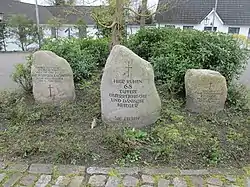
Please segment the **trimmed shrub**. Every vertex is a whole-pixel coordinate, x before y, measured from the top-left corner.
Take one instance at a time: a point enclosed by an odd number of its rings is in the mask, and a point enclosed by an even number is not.
[[[193,30],[189,30],[154,28],[152,29],[145,29],[140,31],[129,39],[128,43],[128,47],[140,56],[146,60],[149,60],[153,65],[155,72],[155,79],[165,84],[170,92],[184,93],[184,76],[187,69],[194,68],[209,69],[219,71],[222,75],[226,77],[227,82],[231,83],[232,80],[237,79],[244,69],[250,53],[244,48],[242,48],[240,42],[230,35],[220,33],[208,32],[204,32]]]
[[[81,81],[83,79],[88,79],[92,76],[94,72],[102,68],[105,64],[105,62],[109,53],[108,46],[108,41],[104,39],[96,39],[98,40],[90,39],[79,39],[73,38],[71,39],[52,39],[46,40],[42,48],[44,50],[49,50],[55,53],[59,56],[65,58],[70,64],[74,74],[74,81],[77,82]]]
[[[233,110],[234,109],[238,111],[249,111],[250,107],[249,103],[250,101],[250,94],[249,89],[245,86],[239,83],[230,83],[232,84],[228,85],[228,92],[227,103],[226,103],[228,107],[229,108],[233,106]]]
[[[12,74],[12,78],[14,82],[15,82],[26,92],[31,93],[32,91],[32,82],[31,71],[31,67],[33,60],[32,55],[29,55],[27,58],[27,62],[24,64],[18,64],[15,66],[15,70]]]

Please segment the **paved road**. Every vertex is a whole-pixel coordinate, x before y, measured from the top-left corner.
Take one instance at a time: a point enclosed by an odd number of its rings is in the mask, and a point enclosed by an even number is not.
[[[14,69],[15,64],[19,63],[23,63],[26,61],[25,59],[28,54],[29,53],[0,53],[0,90],[7,89],[13,89],[17,88],[17,84],[13,82],[10,76]],[[250,59],[246,70],[242,75],[240,79],[240,82],[250,87]]]
[[[15,89],[18,87],[16,83],[12,81],[11,77],[10,76],[14,69],[15,65],[15,64],[22,63],[23,63],[27,60],[25,59],[28,54],[29,53],[0,53],[0,90],[7,89]]]
[[[246,69],[241,76],[239,81],[241,81],[239,82],[245,85],[250,88],[250,59],[249,59],[247,68]]]

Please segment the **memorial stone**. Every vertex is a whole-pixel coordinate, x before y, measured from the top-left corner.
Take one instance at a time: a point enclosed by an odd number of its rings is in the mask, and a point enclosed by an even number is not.
[[[186,107],[190,112],[199,113],[215,113],[223,110],[227,96],[227,88],[226,81],[225,77],[220,74],[219,72],[210,70],[202,69],[190,69],[186,72],[185,79],[186,102]]]
[[[140,127],[152,124],[160,117],[161,102],[155,86],[153,69],[150,63],[144,60],[127,48],[121,45],[115,45],[113,48],[108,58],[105,66],[101,84],[101,100],[102,120],[108,124],[118,124],[126,126]]]
[[[32,80],[33,86],[33,93],[35,101],[42,103],[53,103],[65,101],[70,101],[75,99],[75,90],[73,78],[73,73],[71,68],[68,62],[64,59],[58,56],[54,53],[50,51],[38,51],[33,54],[33,63],[31,69]]]

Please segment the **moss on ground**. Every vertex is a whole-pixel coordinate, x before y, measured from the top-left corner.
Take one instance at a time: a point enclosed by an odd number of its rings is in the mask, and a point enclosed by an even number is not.
[[[152,126],[140,129],[134,129],[119,127],[108,127],[101,122],[100,103],[100,79],[97,78],[79,85],[77,91],[77,100],[72,103],[66,103],[56,106],[35,104],[31,96],[24,95],[20,93],[12,93],[2,94],[0,98],[0,137],[0,158],[8,160],[12,159],[14,160],[35,162],[88,165],[93,164],[107,166],[118,164],[125,166],[140,165],[148,166],[153,165],[159,165],[183,168],[230,167],[242,167],[250,163],[250,153],[249,149],[250,141],[250,123],[249,110],[240,110],[232,108],[226,110],[216,115],[210,115],[206,116],[189,114],[185,110],[183,100],[172,97],[165,91],[164,86],[158,86],[162,102],[162,114],[160,119]],[[91,123],[95,117],[97,120],[97,126],[91,130]]]

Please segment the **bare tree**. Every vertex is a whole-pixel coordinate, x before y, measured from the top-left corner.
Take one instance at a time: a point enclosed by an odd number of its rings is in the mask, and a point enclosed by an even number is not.
[[[162,11],[166,11],[182,2],[189,1],[187,0],[169,0],[164,4],[158,4],[158,6],[157,11],[155,11],[149,14],[148,15],[146,11],[147,9],[147,0],[142,0],[142,12],[141,14],[129,7],[129,3],[124,0],[115,0],[115,11],[113,16],[113,20],[112,24],[108,25],[105,25],[105,23],[101,23],[98,17],[93,13],[92,12],[92,16],[96,22],[104,27],[109,28],[111,28],[112,32],[112,37],[111,48],[115,45],[120,44],[122,40],[122,29],[121,29],[125,22],[124,11],[126,10],[133,13],[137,16],[141,16],[141,28],[145,27],[145,19],[148,17],[155,15],[156,13],[160,13]]]
[[[147,7],[147,2],[149,1],[146,0],[142,0],[141,13],[143,15],[147,14],[146,13]],[[145,16],[141,16],[140,19],[140,28],[144,28],[146,23],[146,17]]]
[[[75,14],[85,16],[83,15],[89,14],[94,19],[97,24],[98,25],[102,27],[107,29],[111,29],[111,39],[110,48],[111,48],[115,45],[121,44],[125,27],[126,20],[125,16],[125,12],[128,12],[135,15],[135,16],[139,16],[141,18],[140,23],[142,28],[145,27],[145,19],[163,11],[166,11],[174,7],[181,2],[189,1],[187,0],[167,0],[167,3],[163,4],[158,4],[158,7],[156,11],[151,12],[147,12],[147,0],[142,0],[142,11],[143,12],[139,13],[130,6],[133,0],[107,0],[108,1],[107,3],[109,8],[107,9],[107,6],[100,6],[99,10],[95,11],[92,9],[89,13],[88,11],[84,12],[80,11],[76,7],[72,6],[72,11],[66,13],[69,14]],[[109,11],[107,13],[107,11],[103,13],[102,8],[107,10]]]

